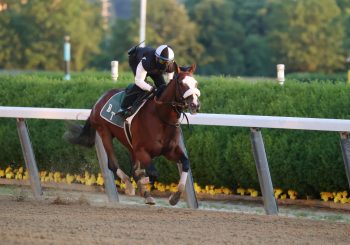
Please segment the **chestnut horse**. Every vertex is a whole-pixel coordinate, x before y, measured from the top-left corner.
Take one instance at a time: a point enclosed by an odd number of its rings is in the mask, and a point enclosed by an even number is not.
[[[145,198],[145,203],[150,204],[155,204],[155,200],[151,197],[150,192],[145,188],[149,178],[145,176],[145,169],[151,162],[154,157],[162,155],[171,161],[182,164],[182,173],[177,187],[177,191],[170,196],[169,201],[171,205],[175,205],[179,201],[181,194],[184,190],[189,168],[189,159],[183,145],[182,136],[179,120],[182,113],[187,110],[192,114],[198,113],[200,106],[199,98],[200,92],[197,88],[198,83],[193,76],[195,69],[195,64],[187,69],[181,69],[174,62],[175,68],[175,73],[174,77],[167,85],[161,95],[157,96],[151,96],[139,110],[132,120],[130,127],[130,132],[132,136],[131,142],[129,142],[125,133],[124,129],[113,124],[101,117],[100,113],[105,104],[110,98],[121,90],[111,90],[104,94],[96,103],[93,107],[91,113],[84,126],[76,125],[70,128],[65,134],[65,138],[71,143],[92,147],[95,142],[95,133],[98,132],[101,138],[108,157],[108,168],[122,180],[126,186],[126,194],[134,195],[135,191],[128,176],[121,170],[115,154],[113,150],[112,139],[115,137],[128,149],[132,157],[132,175],[137,184],[140,195]]]

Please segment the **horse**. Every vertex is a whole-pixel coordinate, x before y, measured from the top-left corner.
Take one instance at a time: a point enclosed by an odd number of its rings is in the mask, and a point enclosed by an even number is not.
[[[115,178],[119,177],[126,187],[125,192],[128,195],[135,195],[135,190],[128,176],[122,171],[119,165],[115,154],[113,150],[112,140],[115,138],[127,148],[131,156],[132,162],[132,175],[137,184],[140,196],[144,198],[146,204],[154,205],[155,201],[146,187],[150,180],[146,175],[145,169],[149,166],[153,158],[162,155],[167,159],[176,163],[182,163],[182,169],[181,176],[177,187],[177,191],[171,194],[169,198],[169,202],[172,206],[177,204],[184,190],[190,164],[183,142],[182,134],[179,121],[182,114],[185,116],[185,111],[189,111],[190,114],[195,114],[199,111],[200,107],[198,83],[193,76],[196,68],[195,64],[185,69],[181,68],[174,62],[175,71],[174,76],[165,87],[162,93],[158,96],[154,95],[149,97],[141,108],[133,115],[133,119],[129,125],[132,140],[128,140],[128,137],[124,129],[115,125],[101,117],[101,111],[111,97],[122,90],[116,89],[108,91],[100,97],[93,107],[91,113],[84,126],[75,124],[67,130],[64,136],[70,143],[91,147],[95,144],[96,131],[100,136],[108,159],[108,167],[114,174]]]

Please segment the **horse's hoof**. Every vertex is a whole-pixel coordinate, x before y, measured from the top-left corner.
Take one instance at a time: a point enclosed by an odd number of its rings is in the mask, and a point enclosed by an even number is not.
[[[173,206],[177,204],[180,199],[181,195],[181,192],[177,191],[177,192],[172,194],[169,198],[169,203]]]
[[[149,196],[150,197],[145,198],[145,203],[149,205],[155,205],[155,199],[153,197]]]
[[[135,194],[135,189],[131,183],[132,182],[128,181],[126,182],[125,183],[125,194],[130,196],[134,196]]]

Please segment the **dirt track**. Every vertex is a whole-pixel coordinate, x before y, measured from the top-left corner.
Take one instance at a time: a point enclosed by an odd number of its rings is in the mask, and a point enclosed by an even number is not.
[[[262,215],[255,215],[226,212],[167,208],[162,207],[119,204],[113,207],[109,206],[96,207],[83,200],[72,202],[67,202],[48,200],[39,203],[31,200],[18,201],[15,197],[5,196],[0,196],[0,244],[350,244],[350,224],[326,221],[314,221],[302,218],[290,218]]]

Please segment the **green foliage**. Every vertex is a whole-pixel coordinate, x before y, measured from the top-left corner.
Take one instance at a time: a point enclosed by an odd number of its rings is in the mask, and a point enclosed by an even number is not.
[[[63,40],[65,35],[69,35],[71,39],[72,51],[72,68],[75,70],[80,70],[86,67],[93,55],[99,52],[99,44],[102,38],[101,20],[99,6],[84,0],[78,0],[72,1],[68,0],[54,1],[31,0],[24,4],[19,3],[21,2],[8,1],[8,10],[0,12],[0,44],[1,48],[0,53],[0,68],[25,69],[60,70],[63,65]]]
[[[274,64],[281,63],[286,64],[290,71],[305,71],[312,72],[319,71],[328,72],[344,68],[343,42],[344,36],[344,26],[339,20],[340,10],[335,0],[304,0],[296,1],[292,0],[282,1],[273,0],[268,7],[269,9],[266,14],[266,23],[269,34],[268,38],[271,48],[274,52],[273,57]]]
[[[183,5],[176,2],[176,0],[159,0],[155,1],[148,1],[147,6],[146,46],[156,47],[162,44],[167,44],[174,48],[175,58],[178,63],[182,65],[189,65],[195,62],[199,62],[200,55],[204,49],[197,41],[198,31],[195,24],[190,20],[186,11]],[[114,58],[121,61],[123,69],[127,67],[127,50],[133,46],[139,43],[139,17],[137,14],[133,20],[116,20],[113,26],[113,31],[108,52],[113,54]]]
[[[199,41],[206,48],[201,58],[201,63],[200,72],[204,74],[241,74],[243,71],[244,58],[240,51],[241,44],[244,39],[244,32],[243,27],[240,23],[233,21],[234,7],[233,3],[225,0],[207,0],[199,2],[194,8],[192,14],[195,21],[198,25],[200,34]],[[230,66],[225,65],[230,63]]]
[[[282,86],[270,81],[248,81],[229,77],[196,77],[200,83],[202,113],[280,116],[349,119],[350,115],[348,96],[350,92],[350,87],[344,83],[315,82],[301,83],[289,80]],[[274,186],[286,189],[294,189],[303,195],[315,195],[322,191],[346,190],[348,186],[337,133],[293,130],[261,129]],[[238,186],[260,188],[250,141],[250,132],[248,128],[201,126],[183,126],[186,144],[195,181],[202,185],[211,184],[234,188]],[[61,73],[31,73],[20,75],[0,74],[0,105],[12,106],[55,107],[62,108],[90,108],[105,90],[117,87],[125,87],[133,78],[132,73],[121,73],[117,83],[112,83],[108,73],[87,72],[83,74],[73,73],[71,81],[63,81]],[[88,149],[68,144],[62,138],[65,128],[65,122],[58,120],[37,120],[31,119],[27,121],[39,169],[79,172],[86,170],[98,172],[99,169],[94,149]],[[11,162],[23,163],[16,127],[15,119],[7,119],[1,118],[0,126],[0,166],[4,166]],[[161,157],[154,161],[161,174],[160,182],[174,182],[178,180],[177,166]],[[115,143],[115,149],[120,164],[130,173],[130,159],[125,149],[119,143]]]
[[[182,4],[178,4],[176,0],[160,0],[156,1],[149,1],[147,8],[148,13],[147,16],[147,31],[146,35],[148,44],[155,47],[163,43],[166,43],[173,47],[175,52],[176,58],[175,58],[178,63],[184,65],[189,65],[193,63],[198,63],[200,56],[203,51],[202,45],[197,42],[197,37],[199,32],[194,22],[190,20],[186,10]]]
[[[289,80],[297,80],[301,82],[312,82],[319,81],[323,82],[328,81],[336,83],[337,82],[347,82],[347,74],[343,73],[323,74],[325,73],[289,73],[286,75],[286,79]]]
[[[285,63],[288,72],[311,72],[324,73],[343,72],[350,67],[350,4],[348,0],[248,0],[159,0],[147,2],[146,35],[146,44],[155,47],[163,43],[170,44],[174,49],[177,62],[182,65],[197,63],[199,74],[259,76],[273,76],[276,71],[276,64]],[[65,35],[71,35],[72,51],[72,70],[99,69],[105,70],[110,68],[110,60],[119,60],[121,70],[129,70],[126,51],[139,42],[139,0],[132,0],[133,16],[128,20],[117,18],[110,18],[110,26],[102,30],[101,7],[100,1],[72,0],[38,0],[24,1],[2,0],[1,3],[7,3],[8,8],[0,12],[0,69],[53,70],[61,70],[63,66],[63,39]]]

